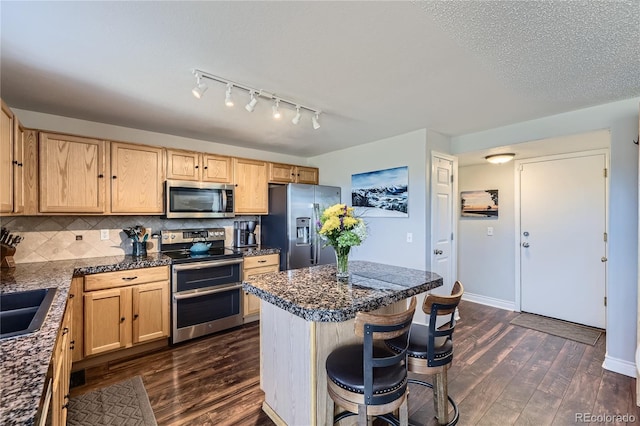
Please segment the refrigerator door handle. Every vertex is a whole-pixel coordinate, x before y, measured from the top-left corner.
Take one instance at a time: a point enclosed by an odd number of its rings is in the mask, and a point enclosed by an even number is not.
[[[320,218],[319,207],[319,203],[313,203],[313,213],[312,222],[310,226],[312,232],[313,238],[311,239],[312,243],[312,261],[314,265],[317,265],[319,261],[319,239],[318,232],[316,228],[316,224],[317,224]]]

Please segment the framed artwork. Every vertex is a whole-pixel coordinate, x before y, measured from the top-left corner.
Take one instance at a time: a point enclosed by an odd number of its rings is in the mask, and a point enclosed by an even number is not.
[[[357,216],[366,217],[408,217],[408,166],[399,167],[357,174],[352,174],[352,206],[356,208],[355,212]]]
[[[498,189],[489,189],[491,190],[461,191],[461,216],[464,217],[489,218],[498,218],[499,210]]]

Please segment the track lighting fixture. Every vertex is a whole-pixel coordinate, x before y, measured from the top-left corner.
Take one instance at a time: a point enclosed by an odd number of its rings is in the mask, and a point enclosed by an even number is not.
[[[250,112],[253,112],[257,103],[257,99],[254,93],[256,92],[251,91],[250,94],[250,101],[245,107],[246,110]]]
[[[297,125],[299,122],[301,117],[300,108],[299,106],[296,106],[296,114],[292,120],[292,123]]]
[[[200,99],[208,88],[207,84],[204,82],[202,82],[202,78],[201,75],[196,73],[196,86],[192,89],[192,93],[196,98]]]
[[[191,92],[196,98],[200,99],[208,88],[207,84],[202,79],[208,79],[226,85],[225,100],[225,105],[232,107],[234,104],[231,94],[233,88],[243,90],[250,94],[250,99],[244,108],[249,112],[253,112],[258,102],[258,98],[265,98],[273,101],[272,112],[274,119],[279,119],[282,115],[280,108],[280,104],[285,104],[289,110],[295,108],[296,113],[292,120],[292,124],[298,124],[302,117],[302,110],[306,110],[313,114],[311,118],[313,129],[320,129],[319,115],[322,111],[318,109],[312,108],[291,100],[285,99],[268,92],[222,78],[194,68],[192,71],[196,78],[196,85]]]
[[[279,110],[279,99],[276,99],[272,108],[273,116],[274,119],[279,119],[281,118],[281,114]]]
[[[504,154],[499,154],[489,155],[484,158],[489,162],[493,164],[501,164],[506,163],[510,161],[515,157],[515,153],[502,153]]]
[[[231,95],[232,87],[233,87],[231,83],[227,84],[227,88],[225,98],[225,105],[229,107],[233,107],[234,105],[233,99],[232,99]]]

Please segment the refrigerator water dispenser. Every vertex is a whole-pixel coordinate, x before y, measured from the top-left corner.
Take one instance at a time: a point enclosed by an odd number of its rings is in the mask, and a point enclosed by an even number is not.
[[[297,232],[296,245],[310,245],[310,225],[311,221],[310,217],[297,217],[296,220],[296,228]]]

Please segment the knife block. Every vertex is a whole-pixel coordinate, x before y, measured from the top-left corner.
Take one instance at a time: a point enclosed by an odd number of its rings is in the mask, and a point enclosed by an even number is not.
[[[15,267],[15,262],[13,256],[17,248],[9,246],[5,244],[0,244],[0,268],[11,268]]]

